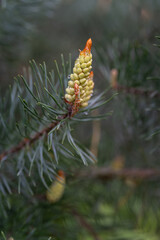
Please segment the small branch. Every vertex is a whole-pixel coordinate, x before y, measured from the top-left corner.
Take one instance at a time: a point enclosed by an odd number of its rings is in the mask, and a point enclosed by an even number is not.
[[[132,87],[128,87],[119,85],[112,87],[113,89],[118,91],[121,92],[127,93],[135,95],[142,95],[148,97],[156,97],[160,98],[160,92],[156,91],[148,90],[141,89]]]
[[[82,226],[88,231],[93,238],[93,239],[98,240],[100,240],[99,236],[97,234],[93,228],[86,220],[79,212],[76,211],[78,210],[72,209],[71,211],[72,213],[80,223],[81,225]]]
[[[160,98],[160,92],[151,90],[147,90],[131,87],[130,87],[119,85],[118,80],[118,70],[116,69],[112,69],[110,73],[110,82],[112,89],[116,90],[117,91],[126,93],[136,95],[142,95],[148,97],[156,97]]]
[[[59,119],[59,121],[55,122],[51,123],[48,127],[46,127],[39,132],[37,132],[34,136],[30,138],[26,138],[21,141],[17,146],[15,146],[12,148],[0,154],[0,161],[1,161],[6,157],[9,155],[11,155],[15,153],[17,153],[27,146],[30,146],[31,145],[38,140],[44,135],[48,134],[52,129],[53,128],[57,125],[58,125],[59,122],[61,120],[67,117],[68,116],[67,114],[65,115]]]
[[[125,168],[121,170],[115,170],[111,168],[101,167],[93,167],[87,170],[84,170],[78,173],[75,174],[76,178],[87,178],[96,179],[107,180],[111,180],[117,178],[128,179],[128,178],[137,180],[141,180],[148,179],[154,177],[160,177],[160,170],[154,169],[143,169],[133,168],[131,169]]]

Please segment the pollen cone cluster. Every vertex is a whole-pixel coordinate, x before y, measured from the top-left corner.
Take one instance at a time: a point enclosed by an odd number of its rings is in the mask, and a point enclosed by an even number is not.
[[[87,42],[85,47],[84,50],[80,51],[80,52],[79,56],[75,62],[73,70],[73,72],[70,76],[70,80],[68,82],[68,86],[66,89],[65,99],[69,102],[74,104],[76,98],[75,93],[75,87],[74,89],[75,83],[79,86],[79,97],[78,95],[79,105],[81,107],[85,107],[88,105],[88,101],[89,101],[92,95],[94,86],[93,77],[93,71],[91,71],[92,67],[92,56],[91,52],[92,42],[91,37]]]

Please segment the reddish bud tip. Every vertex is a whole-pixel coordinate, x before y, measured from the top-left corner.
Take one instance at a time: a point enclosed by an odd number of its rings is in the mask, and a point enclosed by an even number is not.
[[[82,54],[86,55],[84,54],[89,53],[91,52],[92,42],[91,38],[89,38],[86,43],[86,45],[84,49],[80,52],[80,55],[84,55]]]
[[[64,171],[63,170],[59,170],[58,172],[58,176],[62,178],[66,177],[65,176]]]

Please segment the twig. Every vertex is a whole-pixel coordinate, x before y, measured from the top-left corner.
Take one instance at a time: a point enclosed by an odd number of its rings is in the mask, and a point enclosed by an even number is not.
[[[98,240],[100,240],[99,236],[97,234],[93,228],[86,220],[77,210],[73,209],[71,211],[72,213],[77,219],[84,228],[89,232],[92,237],[93,235],[93,239]]]
[[[111,168],[101,167],[94,167],[87,170],[84,170],[76,174],[75,176],[79,178],[87,178],[96,179],[107,180],[111,180],[116,178],[129,179],[141,180],[148,179],[154,177],[160,177],[160,170],[154,169],[143,169],[133,168],[131,169],[125,168],[121,170],[115,170]]]
[[[113,89],[119,91],[119,92],[123,92],[135,95],[142,95],[148,97],[156,97],[160,98],[160,92],[156,91],[141,89],[132,87],[128,87],[119,85],[115,86],[114,85]]]
[[[116,69],[112,69],[110,73],[110,82],[112,89],[116,90],[117,91],[131,94],[136,95],[142,95],[148,97],[156,97],[160,98],[160,92],[151,90],[142,89],[131,87],[130,87],[119,85],[118,80],[118,70]]]
[[[58,119],[60,120],[56,122],[51,123],[48,127],[46,127],[39,132],[36,133],[33,137],[29,138],[24,138],[18,145],[11,148],[12,149],[7,150],[0,154],[0,161],[1,161],[6,157],[9,155],[11,155],[15,153],[17,153],[27,146],[30,146],[31,145],[38,140],[44,135],[48,134],[52,129],[53,128],[57,125],[58,125],[59,121],[63,119],[64,119],[68,116],[67,114],[62,117]]]

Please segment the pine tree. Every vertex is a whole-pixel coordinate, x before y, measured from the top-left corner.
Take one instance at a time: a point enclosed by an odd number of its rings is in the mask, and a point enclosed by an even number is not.
[[[93,63],[93,70],[90,57],[85,61],[83,56],[71,63],[71,54],[66,61],[61,54],[61,63],[55,61],[53,71],[45,63],[37,64],[34,60],[30,61],[29,67],[25,69],[23,75],[18,75],[6,93],[1,92],[0,102],[0,220],[1,240],[19,240],[23,239],[40,240],[82,239],[145,240],[159,240],[159,181],[160,177],[159,162],[159,86],[159,37],[153,38],[159,30],[159,16],[160,5],[159,1],[120,1],[98,1],[100,12],[93,11],[81,19],[83,30],[75,24],[79,32],[78,39],[84,40],[86,29],[91,35],[94,45],[92,53]],[[36,9],[45,8],[43,4],[51,1],[37,1]],[[10,6],[11,1],[2,1],[3,10]],[[6,54],[6,45],[0,44]],[[77,49],[73,47],[69,50],[73,53]],[[5,29],[5,25],[0,24],[0,29]],[[16,25],[13,29],[18,33]],[[28,7],[34,3],[30,1]],[[92,69],[95,74],[93,79]],[[5,23],[5,15],[2,18]],[[81,13],[80,8],[76,11]],[[78,46],[84,47],[83,43]]]

